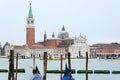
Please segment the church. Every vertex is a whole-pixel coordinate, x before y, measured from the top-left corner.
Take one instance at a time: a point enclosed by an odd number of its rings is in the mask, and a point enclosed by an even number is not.
[[[31,4],[30,5],[29,11],[28,15],[26,25],[27,23],[26,28],[26,44],[22,45],[9,45],[5,47],[5,55],[8,56],[9,56],[10,49],[13,48],[14,50],[15,56],[18,52],[19,56],[27,58],[32,57],[33,57],[34,54],[36,58],[37,57],[43,57],[44,52],[47,52],[49,56],[57,56],[63,54],[61,55],[66,56],[68,52],[71,52],[71,56],[76,57],[80,57],[79,53],[80,51],[82,52],[81,56],[84,57],[85,57],[85,52],[88,51],[89,47],[86,43],[86,37],[83,37],[81,34],[78,38],[76,37],[69,37],[69,33],[65,30],[64,24],[63,26],[60,32],[59,32],[57,37],[56,38],[54,32],[51,37],[53,37],[48,39],[47,36],[46,32],[42,35],[44,35],[43,40],[43,41],[35,43],[35,33],[34,18],[33,16]]]

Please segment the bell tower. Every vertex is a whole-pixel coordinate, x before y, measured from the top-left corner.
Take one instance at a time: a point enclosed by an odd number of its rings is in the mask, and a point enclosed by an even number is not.
[[[35,42],[35,33],[34,20],[32,12],[31,4],[30,2],[30,6],[27,20],[26,33],[26,44],[29,45],[33,45]]]

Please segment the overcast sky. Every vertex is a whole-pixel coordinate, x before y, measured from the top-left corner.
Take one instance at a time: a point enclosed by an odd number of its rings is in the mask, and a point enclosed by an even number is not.
[[[87,38],[87,43],[89,44],[102,43],[107,43],[116,42],[120,43],[120,0],[9,0],[0,0],[0,41],[2,45],[6,42],[8,42],[12,45],[22,45],[26,43],[26,20],[28,15],[29,9],[29,5],[31,2],[32,6],[33,16],[35,20],[35,29],[36,33],[35,34],[36,42],[44,40],[43,39],[43,35],[46,30],[46,32],[48,36],[49,39],[54,31],[56,38],[58,34],[58,32],[60,32],[63,25],[65,26],[66,31],[68,31],[71,38],[72,37],[79,36],[80,33]]]

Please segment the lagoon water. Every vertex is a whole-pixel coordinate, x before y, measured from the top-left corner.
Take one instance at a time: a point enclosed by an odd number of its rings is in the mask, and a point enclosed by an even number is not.
[[[120,61],[107,60],[95,59],[89,59],[88,64],[88,69],[91,70],[110,70],[111,73],[114,70],[119,70],[120,72]],[[17,68],[24,68],[26,72],[24,73],[18,73],[18,79],[16,80],[30,80],[30,79],[32,75],[33,63],[33,59],[19,59],[18,61],[18,65],[19,67]],[[120,74],[115,74],[109,73],[111,74],[88,74],[88,79],[91,80],[120,80]],[[75,71],[80,70],[85,70],[85,63],[86,65],[85,61],[86,63],[85,59],[71,59],[71,68],[77,70]],[[48,61],[47,68],[47,70],[52,70],[50,69],[54,70],[52,69],[56,70],[60,70],[60,61]],[[0,69],[9,69],[9,59],[7,58],[0,58]],[[35,63],[38,67],[40,71],[41,75],[43,75],[43,60],[36,59],[35,62]],[[60,80],[60,74],[47,74],[47,80]],[[76,74],[72,74],[72,75],[75,79],[76,80],[85,80],[85,74],[80,74],[74,73]],[[8,80],[8,73],[0,73],[0,80]],[[67,60],[66,60],[64,61],[63,62],[63,70],[65,67],[65,63],[67,63]],[[16,63],[15,61],[14,65]]]

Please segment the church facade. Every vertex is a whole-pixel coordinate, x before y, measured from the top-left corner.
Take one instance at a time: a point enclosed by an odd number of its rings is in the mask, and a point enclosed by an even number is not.
[[[86,43],[86,39],[87,40],[85,36],[83,36],[80,34],[78,38],[77,36],[74,40],[74,44],[70,45],[69,48],[69,52],[71,52],[72,56],[75,57],[86,57],[86,53],[87,51],[90,56],[89,47],[90,46]]]

